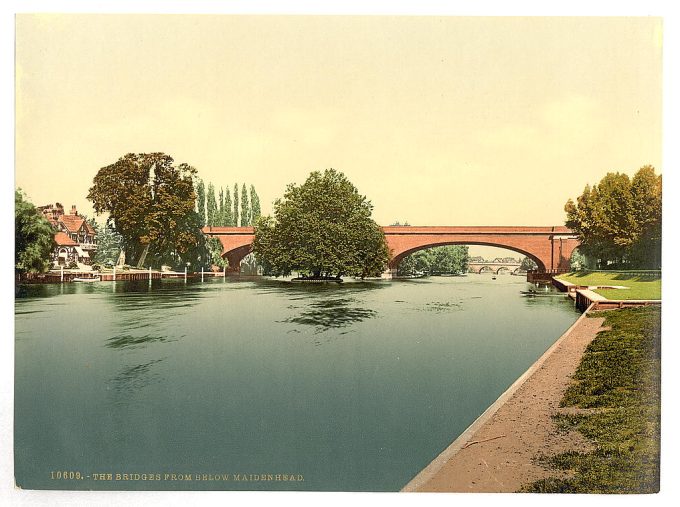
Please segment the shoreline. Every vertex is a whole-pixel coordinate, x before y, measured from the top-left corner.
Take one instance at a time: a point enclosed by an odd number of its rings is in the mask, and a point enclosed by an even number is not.
[[[402,488],[401,492],[516,492],[521,486],[558,473],[535,463],[535,459],[543,455],[551,455],[571,449],[586,451],[589,445],[581,435],[558,433],[551,416],[559,411],[559,403],[579,363],[587,345],[602,328],[603,317],[588,318],[589,308],[491,405],[457,438]]]

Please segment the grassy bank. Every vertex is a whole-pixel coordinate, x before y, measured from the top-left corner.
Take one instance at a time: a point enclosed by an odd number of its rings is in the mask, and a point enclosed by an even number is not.
[[[544,458],[542,462],[555,469],[572,471],[570,478],[548,478],[523,487],[524,492],[599,493],[657,493],[659,486],[660,417],[660,307],[645,307],[610,311],[606,315],[605,325],[612,329],[598,334],[588,347],[574,376],[574,381],[564,394],[561,406],[582,408],[578,415],[559,415],[554,418],[561,431],[579,431],[593,443],[593,450],[587,453],[569,452]]]
[[[575,284],[587,286],[600,286],[607,285],[628,287],[624,289],[599,289],[594,291],[609,299],[618,300],[647,299],[661,299],[661,271],[633,271],[629,272],[621,271],[612,272],[602,271],[582,271],[560,275],[556,278]]]

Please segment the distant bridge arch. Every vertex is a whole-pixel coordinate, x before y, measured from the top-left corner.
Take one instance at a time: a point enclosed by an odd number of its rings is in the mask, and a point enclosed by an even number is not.
[[[478,260],[472,260],[468,262],[468,272],[473,273],[480,273],[483,271],[491,271],[499,274],[503,271],[507,271],[511,273],[519,273],[521,266],[521,261],[517,260],[512,261],[510,260],[499,260],[497,259],[492,261]]]

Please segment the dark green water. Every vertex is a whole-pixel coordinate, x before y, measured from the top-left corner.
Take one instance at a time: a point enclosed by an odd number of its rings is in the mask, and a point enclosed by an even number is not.
[[[144,282],[20,286],[16,301],[15,455],[17,484],[25,488],[90,489],[196,489],[399,490],[484,411],[519,376],[578,318],[571,302],[561,297],[523,298],[518,292],[528,287],[523,277],[472,275],[462,278],[442,278],[335,285],[295,285],[281,281],[220,279],[185,284],[183,280]],[[301,475],[304,481],[234,481],[234,475]],[[196,481],[196,474],[229,475],[229,481]],[[83,479],[55,479],[59,471],[80,473]],[[94,474],[112,473],[113,481],[94,481]],[[192,481],[171,480],[171,474],[192,474]],[[115,481],[115,474],[134,474],[127,480]]]

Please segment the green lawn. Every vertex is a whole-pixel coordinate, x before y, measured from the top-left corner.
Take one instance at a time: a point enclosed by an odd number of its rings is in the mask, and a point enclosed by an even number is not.
[[[556,278],[579,285],[586,285],[591,286],[602,285],[625,286],[629,289],[599,289],[595,292],[609,299],[616,300],[647,299],[661,299],[661,271],[614,271],[610,272],[604,271],[583,271],[563,274],[556,277]]]
[[[659,491],[660,411],[660,307],[637,308],[607,311],[605,326],[611,326],[611,330],[599,333],[587,348],[572,382],[561,402],[562,407],[576,407],[592,410],[579,415],[559,415],[554,418],[561,431],[578,431],[592,442],[594,451],[583,453],[573,451],[545,457],[541,461],[554,469],[572,471],[572,476],[566,479],[554,477],[537,481],[521,488],[525,492],[584,493],[653,493]]]

